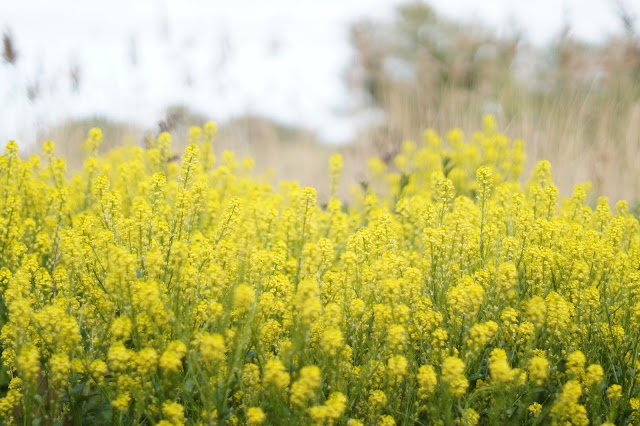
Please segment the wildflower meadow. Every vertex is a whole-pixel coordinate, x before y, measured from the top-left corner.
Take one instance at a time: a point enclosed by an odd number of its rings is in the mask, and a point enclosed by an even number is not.
[[[428,129],[419,141],[405,141],[393,160],[368,159],[368,179],[352,189],[349,200],[336,196],[344,161],[336,153],[328,163],[329,198],[318,202],[316,189],[292,181],[274,182],[254,172],[252,159],[236,159],[231,151],[215,154],[215,124],[192,128],[184,154],[175,158],[169,133],[161,133],[148,148],[127,146],[101,153],[102,131],[93,128],[85,142],[86,158],[81,170],[70,172],[50,141],[43,143],[41,155],[23,159],[15,142],[9,142],[0,161],[0,312],[2,363],[0,374],[0,421],[4,424],[41,425],[101,424],[172,425],[536,425],[540,424],[611,425],[640,424],[640,300],[640,226],[626,204],[591,195],[589,182],[577,185],[570,197],[560,197],[548,161],[538,162],[527,179],[520,179],[525,164],[524,143],[501,134],[491,116],[483,117],[482,130],[466,136],[457,128],[442,136]]]

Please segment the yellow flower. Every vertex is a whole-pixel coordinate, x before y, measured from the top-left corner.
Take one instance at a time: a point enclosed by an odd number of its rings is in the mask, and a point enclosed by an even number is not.
[[[490,340],[494,336],[498,330],[498,325],[493,321],[488,321],[485,323],[480,323],[474,324],[471,328],[469,332],[469,336],[467,340],[467,344],[470,348],[470,355],[482,349]]]
[[[107,365],[104,361],[100,360],[96,360],[91,363],[90,367],[91,377],[96,383],[101,384],[104,379],[104,377],[107,373]]]
[[[546,319],[546,311],[547,307],[543,298],[539,296],[535,296],[529,300],[525,303],[525,312],[530,322],[534,324],[538,328],[542,327]]]
[[[468,387],[468,381],[464,375],[465,367],[464,363],[461,359],[452,356],[445,359],[442,364],[442,375],[441,373],[442,382],[447,385],[450,392],[457,397],[464,395]]]
[[[514,377],[514,371],[510,367],[506,352],[502,349],[497,348],[492,350],[490,355],[488,364],[489,366],[489,370],[492,380],[496,383],[508,383],[513,381]]]
[[[542,405],[536,402],[535,402],[530,405],[529,404],[528,410],[530,414],[534,417],[536,417],[541,413],[542,409]]]
[[[243,368],[242,379],[244,386],[251,388],[257,388],[260,384],[260,370],[257,364],[250,363],[246,363]]]
[[[344,412],[346,408],[347,398],[342,393],[338,392],[334,392],[329,395],[329,397],[325,403],[325,405],[327,408],[326,417],[332,419],[339,419]]]
[[[212,122],[207,122],[203,127],[205,138],[210,142],[213,140],[217,132],[217,127],[216,123]]]
[[[221,362],[225,360],[226,356],[226,349],[224,339],[222,335],[216,333],[212,334],[208,333],[204,333],[199,340],[199,347],[201,356],[205,362]]]
[[[371,392],[370,392],[368,400],[369,404],[370,405],[375,408],[383,407],[386,403],[387,402],[387,398],[383,390],[375,390]]]
[[[71,372],[71,362],[67,354],[53,354],[49,362],[52,376],[52,381],[58,385],[61,385],[68,377]]]
[[[39,353],[36,347],[32,345],[25,345],[21,350],[17,362],[18,372],[24,381],[33,384],[39,375],[40,370]]]
[[[484,166],[477,169],[476,174],[476,178],[481,187],[487,188],[485,189],[488,190],[492,187],[493,183],[493,178],[491,168],[486,166]]]
[[[563,388],[561,396],[561,400],[568,402],[577,402],[582,393],[582,389],[578,381],[573,380],[566,383]]]
[[[330,157],[329,164],[329,174],[336,179],[337,179],[338,174],[339,175],[343,168],[343,160],[341,155],[339,154],[334,154]]]
[[[327,352],[330,356],[335,356],[342,347],[344,343],[343,335],[340,329],[335,327],[330,327],[332,328],[327,328],[324,332],[321,343],[323,350]]]
[[[88,138],[85,140],[84,145],[85,149],[91,154],[89,155],[95,156],[98,148],[102,142],[103,138],[103,134],[101,129],[97,128],[93,128],[89,131]],[[43,151],[46,156],[47,150],[43,146]]]
[[[578,350],[570,354],[567,358],[566,366],[568,374],[573,375],[577,377],[581,377],[584,372],[584,367],[586,362],[586,358],[582,352]]]
[[[468,408],[463,411],[461,418],[459,420],[459,424],[465,426],[473,426],[477,425],[480,418],[480,415],[474,410],[470,408]]]
[[[155,370],[158,363],[158,354],[156,350],[152,348],[143,348],[138,354],[136,358],[137,365],[139,373],[143,375],[146,375]]]
[[[180,404],[176,402],[164,402],[162,405],[162,412],[165,417],[174,425],[186,425],[186,419],[184,416],[184,407]]]
[[[588,387],[592,387],[600,384],[604,377],[604,370],[600,365],[596,364],[592,364],[587,367],[585,381],[585,385]]]
[[[417,376],[417,380],[419,385],[419,389],[418,393],[421,399],[425,399],[433,395],[438,382],[437,375],[434,368],[429,365],[424,365],[419,368]]]
[[[496,121],[494,116],[490,114],[485,114],[482,118],[482,123],[483,131],[487,134],[491,134],[495,132],[497,128],[497,126]]]
[[[162,354],[159,361],[159,365],[166,373],[175,372],[182,370],[182,359],[186,354],[187,350],[185,344],[180,341],[171,341],[165,350]]]
[[[607,396],[610,400],[617,400],[621,398],[622,398],[622,388],[619,384],[614,384],[608,387],[606,392]]]
[[[589,420],[587,416],[586,408],[577,402],[582,394],[582,388],[580,384],[577,380],[570,380],[565,384],[559,397],[556,403],[551,410],[551,416],[554,422],[570,422],[575,425],[586,426],[589,424]]]
[[[541,386],[547,378],[549,373],[549,362],[545,357],[535,356],[530,360],[528,368],[529,376],[533,383],[537,385],[537,386]]]
[[[311,418],[317,422],[320,422],[324,420],[335,420],[340,418],[346,408],[347,399],[341,392],[332,392],[324,405],[314,406],[309,409],[309,414]]]
[[[388,415],[381,415],[378,421],[378,426],[393,426],[397,425],[395,420],[392,416]]]
[[[252,307],[255,302],[255,293],[253,289],[249,285],[245,284],[241,284],[236,287],[234,294],[234,307],[241,313],[249,311]]]
[[[381,160],[377,158],[373,157],[367,160],[367,169],[369,173],[372,177],[377,177],[379,178],[383,176],[386,170],[386,164]]]
[[[263,423],[266,418],[265,414],[260,407],[251,407],[247,409],[247,424],[252,425],[258,425]]]
[[[451,288],[447,293],[447,303],[451,316],[455,317],[460,316],[465,316],[470,317],[476,314],[483,300],[484,292],[483,288],[479,284],[475,284],[471,278],[468,277],[461,279],[457,286]]]
[[[395,350],[401,350],[405,342],[406,338],[406,331],[403,325],[394,325],[389,328],[387,336],[390,347]]]
[[[303,406],[319,387],[321,382],[321,370],[316,366],[308,366],[302,368],[298,379],[291,386],[290,398],[292,403],[299,406]]]
[[[212,123],[190,129],[183,156],[174,155],[169,132],[147,140],[145,149],[133,144],[97,154],[103,133],[96,128],[87,135],[88,160],[68,172],[52,141],[44,142],[41,156],[20,157],[17,144],[9,141],[0,160],[0,285],[2,362],[12,379],[0,398],[0,424],[61,423],[74,408],[64,393],[85,382],[96,398],[110,402],[114,421],[168,425],[224,422],[230,425],[291,422],[336,425],[435,423],[477,424],[506,422],[500,406],[509,391],[526,403],[522,421],[585,425],[608,419],[633,389],[607,382],[602,366],[608,360],[606,348],[622,348],[640,322],[640,225],[627,202],[618,202],[613,212],[606,197],[588,206],[590,184],[577,185],[571,198],[561,202],[548,161],[539,161],[526,185],[518,177],[525,164],[524,144],[499,133],[494,118],[484,117],[481,130],[466,136],[459,128],[448,132],[446,145],[434,130],[425,130],[421,145],[407,139],[390,158],[370,160],[371,180],[354,187],[348,203],[336,196],[340,174],[347,170],[340,154],[329,159],[329,186],[319,199],[317,189],[287,180],[272,186],[273,176],[253,177],[262,164],[224,152],[217,166],[212,142],[218,128]],[[633,397],[617,414],[637,423],[640,418],[640,401]],[[440,399],[454,400],[455,412],[443,417]],[[55,402],[55,410],[36,409],[46,402]],[[632,357],[623,353],[612,356],[629,364]],[[473,390],[466,376],[467,367],[476,380]],[[534,395],[542,385],[554,395]],[[86,419],[85,407],[76,406],[76,415]],[[604,407],[599,392],[606,382]],[[195,391],[202,397],[184,399]]]
[[[130,337],[132,324],[130,319],[125,316],[120,316],[113,322],[110,331],[112,337],[115,340],[127,341]]]
[[[274,386],[279,389],[285,389],[289,385],[290,381],[290,374],[286,370],[282,361],[276,359],[268,360],[265,366],[264,376],[263,380],[265,384],[270,384]]]
[[[128,350],[121,342],[117,342],[110,346],[108,351],[107,358],[110,367],[115,371],[123,371],[129,368],[131,362],[132,356],[132,351]]]
[[[115,409],[123,412],[127,410],[129,406],[131,399],[131,397],[129,393],[121,393],[123,394],[119,394],[115,400],[111,401],[111,406]]]
[[[394,355],[388,359],[387,366],[387,370],[389,375],[391,379],[397,383],[400,383],[405,375],[408,367],[408,363],[406,358],[401,355]]]

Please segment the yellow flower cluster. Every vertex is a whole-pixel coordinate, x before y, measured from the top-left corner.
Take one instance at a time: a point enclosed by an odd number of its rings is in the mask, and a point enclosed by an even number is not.
[[[321,370],[316,366],[311,366],[307,367],[300,368],[300,374],[299,379],[292,383],[290,397],[292,403],[299,406],[304,406],[309,398],[316,392],[320,385],[321,377]]]
[[[9,141],[0,160],[0,315],[2,358],[0,377],[0,424],[250,424],[394,425],[399,424],[627,424],[640,421],[640,226],[624,201],[611,208],[608,199],[589,197],[589,184],[578,184],[570,198],[560,199],[548,162],[538,162],[526,184],[519,180],[524,163],[523,144],[499,133],[494,118],[485,116],[482,130],[468,137],[456,128],[443,137],[428,129],[419,142],[406,141],[392,162],[369,159],[370,176],[345,201],[336,198],[344,161],[336,154],[328,162],[329,199],[319,200],[315,189],[252,174],[252,160],[239,160],[230,152],[216,152],[214,123],[191,129],[183,156],[176,162],[170,134],[162,133],[144,149],[131,146],[101,153],[102,131],[92,129],[85,144],[88,157],[81,169],[70,174],[52,142],[44,142],[41,156],[19,157],[17,144]]]

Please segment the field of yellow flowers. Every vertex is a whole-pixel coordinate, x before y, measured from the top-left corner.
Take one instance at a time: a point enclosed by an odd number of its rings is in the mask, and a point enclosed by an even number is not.
[[[518,181],[524,161],[523,144],[499,133],[492,117],[486,116],[481,130],[469,138],[454,129],[444,139],[429,129],[420,143],[406,141],[390,169],[382,160],[369,159],[370,181],[353,189],[353,201],[347,205],[332,196],[325,205],[318,205],[315,189],[284,181],[275,186],[252,174],[252,160],[237,161],[229,151],[216,160],[212,144],[217,128],[211,123],[191,131],[189,144],[179,162],[171,161],[171,136],[162,133],[150,149],[125,147],[97,156],[102,133],[94,128],[85,143],[89,154],[81,170],[69,176],[51,141],[43,143],[42,156],[20,159],[17,145],[10,141],[0,161],[0,312],[2,355],[0,418],[5,424],[183,424],[372,425],[637,424],[640,420],[639,346],[640,336],[640,227],[623,201],[611,212],[608,199],[601,197],[593,210],[586,203],[590,185],[577,185],[571,198],[560,201],[547,161],[539,162],[525,186]],[[338,186],[343,160],[336,154],[328,164],[332,195]]]

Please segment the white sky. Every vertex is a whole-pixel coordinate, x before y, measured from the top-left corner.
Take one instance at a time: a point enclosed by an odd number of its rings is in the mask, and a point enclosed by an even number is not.
[[[640,29],[640,2],[629,0],[593,0],[488,0],[480,1],[458,0],[446,0],[433,3],[435,7],[447,16],[455,17],[477,18],[500,31],[510,31],[510,24],[515,23],[524,30],[526,35],[533,44],[540,45],[546,43],[559,32],[565,22],[569,22],[572,28],[572,34],[582,40],[597,42],[608,36],[620,33],[620,23],[616,14],[617,2],[639,17],[638,25]]]
[[[67,119],[100,115],[153,128],[168,105],[184,104],[218,122],[246,113],[262,114],[288,124],[305,126],[315,130],[327,142],[341,142],[352,136],[359,123],[348,112],[354,101],[343,85],[342,76],[349,62],[348,24],[361,16],[388,19],[399,0],[212,0],[55,0],[0,0],[0,31],[11,30],[20,56],[16,67],[0,63],[0,143],[13,139],[33,143],[37,129]],[[534,44],[541,45],[558,33],[564,21],[570,21],[575,37],[595,41],[620,31],[613,0],[513,0],[487,0],[481,1],[447,0],[432,3],[439,12],[456,19],[477,19],[494,27],[497,32],[513,33],[514,22]],[[80,89],[77,93],[70,90],[69,68],[76,64],[80,71]],[[34,103],[27,100],[26,89],[37,81],[41,94]],[[640,16],[640,2],[627,1],[629,9]],[[137,65],[131,63],[132,39],[135,43]]]

